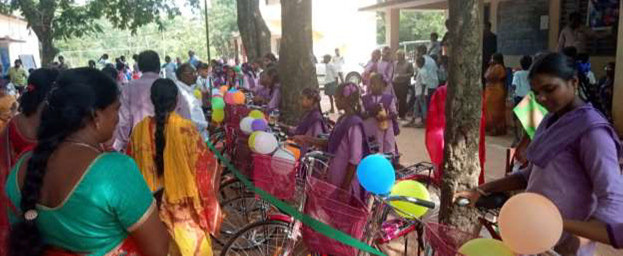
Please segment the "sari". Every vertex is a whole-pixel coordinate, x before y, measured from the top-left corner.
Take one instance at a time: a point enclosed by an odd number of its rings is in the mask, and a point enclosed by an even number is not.
[[[191,121],[185,119],[175,113],[171,113],[167,120],[164,134],[166,143],[163,156],[164,160],[164,175],[158,176],[154,157],[156,153],[155,138],[156,123],[154,117],[148,117],[135,126],[128,148],[128,154],[135,159],[148,186],[153,193],[163,188],[163,196],[160,208],[160,217],[167,227],[175,245],[171,247],[171,255],[212,255],[210,235],[218,235],[222,218],[222,213],[216,197],[220,176],[220,168],[214,155],[208,150],[207,146]]]
[[[141,254],[130,234],[140,228],[156,209],[156,204],[135,163],[130,157],[117,153],[104,153],[95,158],[79,181],[61,204],[53,208],[37,205],[38,216],[36,223],[46,245],[44,256],[58,256],[99,255],[112,256],[122,255],[129,256],[137,256]],[[31,154],[24,154],[8,177],[5,192],[10,201],[5,210],[12,225],[23,221],[23,215],[18,207],[22,199],[18,180],[19,172],[26,169],[20,168],[28,159]]]
[[[486,131],[494,136],[506,134],[506,98],[507,94],[505,86],[506,70],[503,65],[495,64],[488,68],[485,74],[486,81],[485,92],[486,109],[485,113],[486,117]]]

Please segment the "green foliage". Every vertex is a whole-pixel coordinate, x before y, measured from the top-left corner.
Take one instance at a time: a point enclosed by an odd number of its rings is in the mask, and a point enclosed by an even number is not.
[[[102,32],[87,34],[79,38],[68,38],[57,40],[55,45],[61,50],[60,54],[74,66],[86,66],[89,59],[97,60],[103,53],[107,53],[113,58],[123,55],[130,61],[132,55],[148,49],[155,50],[161,55],[162,60],[167,55],[173,58],[180,57],[183,62],[188,60],[188,50],[194,50],[200,59],[207,60],[205,22],[203,9],[196,9],[192,14],[163,20],[158,24],[153,23],[136,29],[135,32],[117,28],[110,22],[104,19],[96,20],[94,25],[100,27]],[[212,58],[223,57],[233,57],[233,35],[237,30],[235,0],[219,0],[214,2],[208,14],[209,18],[211,46],[210,51]]]
[[[399,35],[399,42],[422,40],[426,40],[430,39],[430,33],[437,32],[439,35],[440,41],[446,31],[445,24],[445,17],[442,12],[426,11],[403,11],[400,12]],[[377,44],[385,44],[385,35],[386,31],[385,22],[385,16],[383,12],[377,12]]]

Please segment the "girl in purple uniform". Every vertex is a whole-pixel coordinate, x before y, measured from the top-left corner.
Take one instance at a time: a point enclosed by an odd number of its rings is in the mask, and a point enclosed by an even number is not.
[[[383,79],[382,75],[377,73],[373,73],[370,78],[370,92],[362,97],[362,101],[364,109],[364,126],[366,134],[374,137],[379,146],[379,153],[397,153],[395,136],[399,133],[399,127],[397,118],[398,114],[396,104],[395,97],[389,93],[385,91],[387,84]]]

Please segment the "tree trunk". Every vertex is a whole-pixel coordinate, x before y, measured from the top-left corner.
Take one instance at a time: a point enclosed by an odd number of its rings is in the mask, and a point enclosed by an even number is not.
[[[454,192],[476,187],[478,183],[478,177],[481,170],[479,162],[479,144],[482,96],[481,82],[482,36],[482,0],[450,0],[449,4],[451,45],[450,49],[448,91],[446,103],[446,118],[444,160],[444,175],[441,189],[442,196],[441,200],[440,217],[442,222],[466,231],[472,231],[475,226],[477,214],[473,208],[461,207],[452,203]]]
[[[282,39],[281,43],[279,67],[281,82],[281,93],[282,91],[281,105],[284,121],[291,124],[295,123],[303,114],[300,105],[300,92],[305,88],[318,88],[315,65],[313,61],[312,16],[312,0],[281,0],[282,16]]]
[[[262,17],[259,7],[259,0],[237,0],[237,21],[242,41],[248,60],[253,60],[262,56],[271,51],[271,33]]]
[[[46,67],[50,64],[53,63],[55,56],[57,55],[59,51],[54,45],[53,39],[51,35],[49,35],[46,33],[36,33],[38,37],[40,44],[41,63],[42,67]]]

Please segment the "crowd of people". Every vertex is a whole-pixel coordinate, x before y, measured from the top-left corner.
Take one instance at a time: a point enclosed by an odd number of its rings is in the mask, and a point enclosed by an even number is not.
[[[218,235],[223,217],[215,190],[220,181],[221,164],[205,143],[211,128],[220,124],[210,121],[209,110],[216,90],[239,90],[254,95],[249,101],[269,114],[278,113],[281,103],[281,83],[275,55],[268,53],[261,58],[233,66],[218,60],[202,61],[190,50],[187,62],[165,56],[163,64],[158,53],[148,50],[133,56],[135,63],[132,69],[123,56],[110,63],[108,54],[82,68],[70,68],[61,57],[53,67],[24,72],[18,60],[9,72],[10,82],[0,88],[0,105],[2,130],[0,144],[0,208],[0,229],[0,255],[212,255],[211,235]],[[525,101],[537,102],[545,113],[540,124],[526,124],[519,115],[516,124],[525,149],[519,149],[522,168],[504,179],[485,183],[482,171],[479,187],[457,193],[475,203],[479,197],[498,192],[524,190],[544,195],[558,207],[565,221],[565,234],[556,248],[559,252],[580,255],[593,255],[594,243],[579,241],[576,235],[618,246],[623,246],[623,178],[619,161],[623,156],[623,148],[603,109],[597,106],[611,106],[614,64],[610,64],[598,90],[590,82],[586,59],[580,49],[566,47],[564,53],[545,53],[521,58],[521,69],[513,72],[506,67],[502,55],[493,51],[483,67],[484,129],[494,136],[506,133],[506,106],[509,101],[519,106]],[[356,168],[365,156],[375,153],[399,156],[396,139],[401,129],[400,121],[413,117],[405,126],[445,129],[444,104],[447,92],[448,66],[452,35],[446,34],[440,43],[438,34],[432,32],[430,45],[418,45],[415,65],[407,60],[405,51],[392,52],[389,47],[374,50],[362,76],[364,86],[344,81],[339,66],[344,63],[340,55],[322,57],[327,69],[325,94],[330,97],[331,112],[338,111],[340,115],[333,125],[322,115],[320,91],[314,88],[302,89],[300,103],[304,113],[296,126],[280,124],[303,149],[314,147],[332,154],[326,181],[364,203],[368,195],[356,179]],[[485,46],[491,48],[496,35],[485,33]],[[484,145],[483,129],[481,133],[481,150]],[[528,125],[537,130],[528,132]]]

